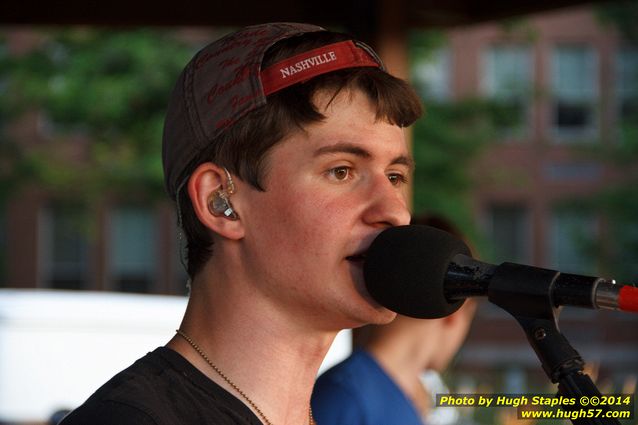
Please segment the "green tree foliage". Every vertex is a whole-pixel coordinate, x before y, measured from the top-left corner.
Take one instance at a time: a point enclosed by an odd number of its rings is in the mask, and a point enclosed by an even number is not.
[[[425,115],[414,125],[414,137],[413,152],[416,163],[414,179],[414,214],[436,214],[449,219],[465,233],[475,239],[477,234],[469,201],[469,196],[473,187],[471,167],[477,156],[488,142],[497,138],[497,129],[514,124],[516,119],[506,106],[490,99],[470,98],[458,100],[448,97],[441,99],[431,95],[431,88],[414,74],[420,66],[437,60],[437,53],[445,43],[444,34],[437,32],[419,32],[412,35],[410,56],[413,62],[413,80],[416,87],[422,96],[425,107]]]
[[[76,28],[42,33],[42,40],[25,54],[10,55],[5,51],[0,57],[0,111],[5,131],[10,127],[9,123],[27,114],[37,114],[42,141],[10,140],[8,131],[3,132],[0,168],[4,193],[19,181],[32,182],[62,197],[67,196],[77,199],[91,199],[106,194],[151,198],[163,192],[162,171],[160,153],[162,126],[167,100],[177,75],[193,52],[191,47],[166,33],[148,30],[116,31]]]
[[[633,42],[638,42],[638,27],[636,24],[638,21],[638,1],[634,0],[627,0],[616,2],[603,4],[596,7],[597,14],[601,22],[617,29],[623,36],[627,40]]]
[[[414,214],[432,213],[444,216],[452,220],[466,232],[473,232],[473,219],[469,201],[469,195],[472,188],[471,166],[477,155],[493,135],[489,102],[477,99],[470,99],[457,102],[443,102],[425,101],[426,111],[424,118],[418,121],[414,128],[414,139],[413,152],[416,163],[414,179]]]

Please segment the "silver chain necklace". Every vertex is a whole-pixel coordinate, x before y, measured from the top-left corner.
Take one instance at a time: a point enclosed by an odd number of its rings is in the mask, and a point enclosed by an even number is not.
[[[272,425],[272,424],[262,411],[243,391],[214,364],[197,344],[185,333],[181,330],[177,328],[176,333],[186,340],[201,357],[212,367],[215,372],[239,394],[258,414],[262,421],[267,425]],[[309,407],[309,425],[316,425],[313,416],[311,407]]]

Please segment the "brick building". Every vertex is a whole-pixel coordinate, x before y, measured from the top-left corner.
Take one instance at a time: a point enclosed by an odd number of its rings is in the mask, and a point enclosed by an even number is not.
[[[599,147],[625,143],[619,128],[638,98],[638,47],[627,44],[612,27],[601,25],[594,8],[583,6],[529,16],[516,22],[480,24],[447,31],[444,44],[433,56],[434,62],[413,65],[413,77],[421,81],[435,99],[459,99],[476,96],[497,99],[518,116],[515,124],[499,129],[500,138],[491,142],[471,170],[473,180],[472,203],[476,220],[493,249],[492,260],[517,262],[579,274],[596,275],[602,272],[596,257],[582,249],[582,239],[599,241],[609,237],[606,218],[588,209],[566,207],[564,201],[590,195],[614,186],[624,175],[591,153]],[[520,392],[529,386],[543,385],[546,380],[539,362],[516,322],[499,308],[486,303],[480,308],[467,344],[461,354],[456,370],[468,371],[476,385],[481,379],[512,392]],[[638,376],[638,316],[630,314],[565,308],[561,315],[560,328],[589,364],[600,367],[600,383],[618,388]]]

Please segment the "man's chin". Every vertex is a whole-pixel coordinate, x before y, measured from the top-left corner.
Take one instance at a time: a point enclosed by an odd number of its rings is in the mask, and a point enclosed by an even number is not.
[[[393,321],[397,317],[397,313],[382,307],[381,306],[376,316],[373,321],[370,322],[370,324],[377,325],[382,325],[387,324]]]
[[[355,329],[363,327],[369,325],[385,325],[391,323],[396,317],[396,313],[388,311],[383,314],[373,314],[375,315],[366,314],[365,316],[351,317],[351,322],[343,329]]]

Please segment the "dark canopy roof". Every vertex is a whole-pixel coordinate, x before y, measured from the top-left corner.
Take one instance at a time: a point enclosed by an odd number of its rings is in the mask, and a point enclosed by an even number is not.
[[[35,0],[3,0],[0,4],[0,24],[77,24],[130,26],[153,25],[238,26],[270,21],[286,21],[311,22],[328,26],[338,26],[356,32],[376,33],[388,12],[398,16],[408,27],[448,27],[516,16],[573,5],[587,3],[581,0],[358,0],[325,0],[319,1],[285,0],[189,0],[167,2],[154,0],[109,0],[105,1],[77,0],[54,0],[43,2]]]

